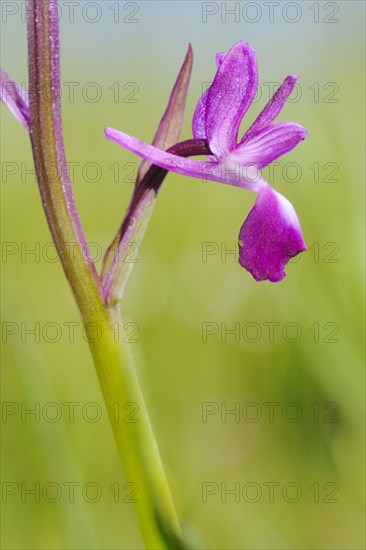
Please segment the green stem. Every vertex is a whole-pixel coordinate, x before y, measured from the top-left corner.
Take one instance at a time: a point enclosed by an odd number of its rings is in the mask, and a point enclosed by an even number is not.
[[[131,351],[123,339],[123,328],[118,307],[109,310],[108,322],[101,327],[101,338],[95,343],[90,344],[100,384],[123,465],[127,481],[133,483],[137,491],[134,496],[136,509],[146,547],[150,549],[167,549],[158,525],[158,515],[175,535],[180,535],[180,528],[174,505],[146,407],[133,362]],[[126,415],[126,412],[134,411],[134,415]],[[119,342],[114,340],[117,333]]]
[[[60,94],[59,39],[57,8],[57,0],[28,0],[29,95],[30,99],[30,115],[29,128],[38,181],[45,211],[51,232],[84,322],[88,326],[96,326],[101,337],[89,343],[114,434],[127,479],[138,486],[136,508],[146,547],[150,549],[168,549],[160,528],[158,518],[163,520],[169,531],[178,535],[180,530],[172,498],[133,363],[130,351],[123,341],[114,342],[116,323],[121,327],[117,334],[123,334],[118,308],[108,308],[104,300],[102,284],[88,253],[86,242],[78,216],[67,169],[62,132]],[[138,411],[136,424],[116,420],[116,411],[122,414],[127,403],[134,403]]]

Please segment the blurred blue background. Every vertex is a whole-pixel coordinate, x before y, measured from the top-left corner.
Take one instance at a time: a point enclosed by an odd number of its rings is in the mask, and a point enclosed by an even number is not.
[[[295,205],[309,251],[287,266],[287,276],[280,284],[257,283],[237,264],[235,254],[238,231],[256,196],[237,188],[169,175],[164,184],[122,304],[125,319],[137,365],[180,516],[213,549],[364,549],[364,373],[363,369],[364,161],[364,2],[151,2],[107,1],[60,3],[64,135],[76,199],[88,241],[93,245],[99,263],[121,220],[130,196],[139,159],[104,139],[103,128],[109,125],[151,142],[189,43],[194,47],[194,66],[181,139],[191,138],[190,125],[196,102],[215,74],[214,54],[244,39],[256,49],[259,66],[259,95],[243,123],[243,132],[269,99],[271,87],[293,72],[302,78],[279,118],[304,124],[310,137],[271,168],[264,169],[264,176]],[[2,546],[9,549],[142,548],[142,543],[132,505],[126,501],[125,483],[76,306],[60,266],[53,253],[35,179],[28,135],[2,106],[2,233],[3,401],[3,483]],[[2,1],[1,64],[17,82],[27,82],[25,3]],[[68,403],[76,403],[73,422]]]

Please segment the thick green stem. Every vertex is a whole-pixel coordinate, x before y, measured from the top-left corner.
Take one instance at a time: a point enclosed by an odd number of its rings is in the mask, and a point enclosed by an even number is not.
[[[145,544],[148,549],[167,549],[158,525],[158,515],[175,535],[180,535],[180,529],[172,498],[142,393],[133,363],[131,352],[128,346],[123,340],[123,329],[118,306],[109,312],[108,321],[101,328],[101,338],[96,342],[90,344],[100,384],[123,465],[127,481],[133,484],[136,491],[134,495],[136,508]]]
[[[61,119],[59,55],[59,38],[57,10],[57,0],[28,0],[29,95],[30,99],[30,115],[29,128],[38,181],[46,215],[53,238],[59,252],[63,267],[70,283],[85,325],[97,327],[100,337],[89,342],[116,441],[127,479],[136,485],[136,508],[146,547],[150,549],[168,549],[160,528],[158,518],[163,521],[170,531],[178,535],[180,530],[168,484],[134,367],[131,354],[123,340],[115,341],[116,323],[121,324],[118,309],[109,309],[104,299],[101,281],[89,256],[86,242],[77,213],[69,178],[64,150]],[[125,408],[131,402],[137,411],[137,422],[123,422]],[[116,334],[123,334],[122,328]]]

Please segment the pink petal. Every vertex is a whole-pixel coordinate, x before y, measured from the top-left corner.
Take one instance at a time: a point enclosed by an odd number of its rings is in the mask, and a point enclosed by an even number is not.
[[[206,106],[208,93],[209,89],[207,89],[202,95],[197,104],[193,118],[192,123],[192,127],[193,135],[195,139],[206,139],[206,119],[205,121],[206,113]],[[223,60],[226,55],[226,51],[222,53],[217,53],[215,57],[217,68],[219,68]]]
[[[206,123],[205,119],[206,115],[206,108],[208,92],[208,88],[202,95],[199,100],[196,107],[193,118],[192,123],[192,129],[193,135],[195,139],[206,139]]]
[[[256,191],[258,188],[258,176],[253,178],[251,172],[248,176],[247,170],[236,163],[229,164],[214,162],[195,160],[172,154],[145,143],[129,135],[111,128],[105,128],[105,137],[154,164],[164,169],[188,176],[197,178],[205,182],[208,180],[224,183]]]
[[[300,224],[292,204],[283,196],[272,189],[267,183],[263,182],[260,186],[256,202],[244,223],[239,234],[239,263],[251,273],[256,281],[268,280],[274,282],[282,280],[285,276],[284,268],[290,259],[306,249],[301,230]]]
[[[265,128],[275,119],[282,109],[287,99],[291,93],[294,87],[296,82],[299,77],[295,75],[289,75],[280,86],[254,122],[247,131],[240,143],[247,141],[257,134],[260,131]]]
[[[308,135],[307,130],[301,125],[291,122],[281,122],[271,124],[259,132],[256,136],[240,145],[229,155],[234,162],[238,162],[244,165],[255,165],[260,169],[266,166],[279,157],[291,150]]]
[[[208,92],[206,110],[206,132],[210,148],[216,157],[223,158],[236,147],[239,127],[242,119],[252,102],[256,92],[258,80],[257,64],[254,50],[246,43],[241,41],[234,45],[224,57]]]

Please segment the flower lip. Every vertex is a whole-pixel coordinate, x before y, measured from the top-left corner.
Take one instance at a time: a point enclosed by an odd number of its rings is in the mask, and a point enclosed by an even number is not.
[[[256,202],[244,223],[239,234],[239,262],[246,269],[251,272],[256,281],[268,280],[272,282],[281,281],[286,275],[284,268],[290,259],[300,253],[306,251],[306,246],[304,242],[298,217],[291,203],[282,195],[271,188],[264,180],[260,185]]]

